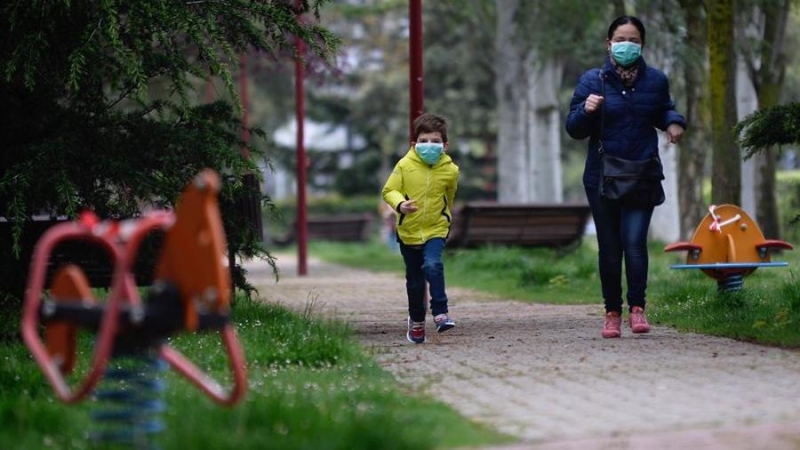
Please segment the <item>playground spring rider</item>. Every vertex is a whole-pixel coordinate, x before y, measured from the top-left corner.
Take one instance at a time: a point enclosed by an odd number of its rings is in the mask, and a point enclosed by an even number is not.
[[[23,338],[59,399],[67,403],[79,402],[94,391],[102,377],[119,384],[110,391],[96,390],[97,400],[108,402],[109,410],[99,411],[93,416],[104,429],[93,437],[101,441],[140,444],[162,427],[156,416],[164,407],[159,395],[163,389],[157,376],[168,364],[216,402],[229,406],[239,401],[247,390],[244,355],[230,320],[230,279],[225,256],[226,244],[217,201],[221,181],[215,172],[206,170],[199,173],[181,195],[175,212],[157,211],[145,214],[142,218],[120,221],[99,221],[92,213],[84,214],[78,221],[52,226],[37,243],[32,260],[22,317]],[[47,270],[52,251],[59,243],[73,240],[88,241],[107,250],[114,267],[108,298],[103,303],[94,299],[88,279],[81,267],[72,264],[56,269],[47,298],[43,300]],[[226,349],[233,377],[233,386],[227,390],[166,342],[166,337],[181,331],[217,331]],[[139,296],[132,271],[140,245],[149,232],[164,232],[163,244],[155,268],[154,282],[143,301]],[[94,352],[88,372],[76,387],[70,386],[65,378],[76,366],[76,333],[79,327],[96,332]],[[40,322],[44,325],[43,339],[38,332]]]
[[[783,241],[766,239],[758,226],[745,211],[734,204],[710,205],[709,212],[697,227],[691,242],[678,242],[666,246],[664,251],[687,251],[686,263],[670,266],[674,269],[698,269],[717,281],[719,292],[730,292],[742,290],[744,278],[760,267],[786,267],[788,263],[771,261],[770,249],[792,250],[792,245]]]

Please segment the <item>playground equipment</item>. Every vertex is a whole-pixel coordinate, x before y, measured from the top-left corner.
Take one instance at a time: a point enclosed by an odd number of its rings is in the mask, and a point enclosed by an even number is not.
[[[239,401],[247,391],[244,355],[229,319],[231,283],[225,255],[226,244],[217,201],[220,184],[219,176],[210,169],[198,174],[181,195],[175,211],[152,211],[140,218],[120,221],[100,221],[93,213],[85,213],[76,221],[52,226],[38,241],[32,258],[21,324],[23,338],[59,399],[66,403],[76,403],[93,393],[109,407],[92,415],[102,429],[93,436],[97,441],[140,444],[163,427],[156,416],[165,408],[160,398],[163,386],[157,375],[169,365],[216,402],[229,407]],[[86,275],[79,265],[69,264],[56,269],[47,295],[44,290],[51,254],[59,243],[75,240],[102,247],[110,256],[113,272],[108,298],[103,302],[95,299]],[[234,385],[227,390],[166,342],[166,338],[181,331],[218,331],[228,355]],[[151,232],[164,232],[163,242],[155,269],[154,281],[144,300],[140,298],[132,271],[142,241]],[[86,373],[74,388],[65,378],[76,368],[76,340],[79,327],[96,333],[93,356]],[[111,389],[94,391],[102,377]],[[43,337],[39,333],[39,324],[44,325]]]
[[[771,261],[770,250],[779,249],[790,250],[794,247],[785,241],[765,239],[761,230],[745,211],[735,205],[726,204],[722,205],[711,205],[707,214],[696,229],[691,242],[678,242],[666,246],[664,251],[687,251],[686,263],[670,266],[674,269],[698,269],[717,281],[719,291],[728,292],[740,290],[743,286],[744,278],[760,267],[786,267],[788,263]]]

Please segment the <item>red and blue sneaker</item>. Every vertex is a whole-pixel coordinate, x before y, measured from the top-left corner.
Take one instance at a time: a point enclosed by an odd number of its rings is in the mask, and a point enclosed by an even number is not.
[[[408,341],[417,344],[421,344],[426,342],[425,331],[425,321],[419,322],[412,321],[410,317],[408,319],[408,326],[407,337]]]
[[[456,326],[455,322],[446,314],[440,314],[434,317],[434,323],[438,332],[441,333],[450,330]]]

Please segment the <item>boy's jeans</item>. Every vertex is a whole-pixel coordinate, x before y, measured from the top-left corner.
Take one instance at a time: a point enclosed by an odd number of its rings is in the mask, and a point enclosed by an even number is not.
[[[425,320],[425,307],[424,302],[425,282],[428,281],[430,292],[430,307],[433,316],[448,312],[445,288],[444,267],[442,261],[442,255],[445,245],[445,238],[433,238],[421,246],[408,246],[400,242],[400,248],[406,268],[406,286],[408,299],[409,315],[412,321],[421,322]]]
[[[636,306],[645,307],[645,295],[648,273],[648,263],[647,234],[654,208],[636,209],[625,208],[616,203],[600,200],[597,189],[586,188],[587,199],[590,205],[596,230],[599,253],[599,269],[602,291],[606,311],[622,312],[622,289],[621,282],[623,256],[625,264],[625,271],[628,290],[627,297],[629,308]]]

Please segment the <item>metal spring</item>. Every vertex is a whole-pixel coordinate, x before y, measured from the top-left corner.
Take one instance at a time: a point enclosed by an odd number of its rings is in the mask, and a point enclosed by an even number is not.
[[[729,275],[723,279],[718,280],[718,292],[726,292],[724,293],[736,292],[742,290],[744,282],[744,276],[741,274],[732,274],[734,275]]]
[[[110,361],[103,380],[94,395],[99,407],[91,415],[98,428],[90,433],[91,440],[100,443],[112,443],[139,449],[157,448],[152,443],[153,436],[165,429],[160,417],[165,408],[162,396],[164,389],[164,383],[160,376],[167,368],[167,364],[156,355],[144,353],[115,358]]]

